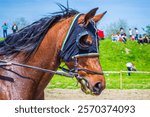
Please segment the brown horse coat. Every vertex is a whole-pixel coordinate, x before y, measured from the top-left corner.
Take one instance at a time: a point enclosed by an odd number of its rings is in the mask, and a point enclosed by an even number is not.
[[[29,65],[52,70],[56,71],[61,62],[59,55],[60,49],[74,16],[77,12],[73,10],[68,10],[68,14],[60,15],[53,16],[53,20],[47,28],[47,29],[44,28],[40,30],[41,27],[34,27],[34,25],[43,26],[43,24],[38,21],[23,29],[19,32],[14,35],[18,35],[21,31],[26,33],[21,33],[22,37],[15,39],[13,35],[8,38],[4,43],[0,43],[0,59],[5,61],[12,62],[23,63]],[[0,66],[0,99],[16,100],[44,99],[44,90],[54,74],[45,73],[33,69],[16,66]],[[81,83],[81,89],[86,93],[88,89],[92,92],[97,91],[97,93],[92,94],[99,95],[101,91],[105,88],[105,80],[103,75],[99,75],[85,72],[86,71],[80,71],[79,74],[87,78],[90,86],[86,86],[82,81]],[[91,70],[98,71],[102,71],[99,60],[99,56],[92,56],[90,57],[86,57],[78,58],[78,66]],[[79,18],[78,22],[81,26],[81,24],[87,25],[89,20],[93,19],[96,23],[102,18],[105,13],[95,16],[95,14],[97,9],[94,9]],[[65,64],[67,64],[69,68],[73,68],[73,61]],[[36,34],[32,37],[26,37],[26,35],[30,33],[27,31],[30,31],[31,35]],[[87,36],[87,40],[90,40],[91,37]],[[41,33],[41,36],[37,35]],[[100,84],[101,82],[101,86],[99,86]],[[88,88],[91,87],[91,89]]]

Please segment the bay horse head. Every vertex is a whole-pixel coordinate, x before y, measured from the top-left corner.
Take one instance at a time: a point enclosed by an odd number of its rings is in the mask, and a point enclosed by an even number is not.
[[[95,95],[99,95],[105,87],[105,80],[100,63],[99,58],[99,52],[97,31],[96,24],[103,17],[106,12],[98,15],[95,15],[97,8],[91,10],[85,14],[81,14],[77,11],[63,7],[66,9],[62,11],[63,14],[56,13],[51,17],[43,18],[26,27],[22,29],[16,33],[10,35],[2,42],[0,42],[0,89],[0,99],[44,99],[44,90],[49,82],[53,76],[55,72],[48,73],[35,69],[36,67],[53,71],[57,71],[62,59],[72,72],[76,76],[77,80],[81,85],[82,92],[89,93]],[[9,66],[2,61],[14,63]],[[36,66],[31,68],[26,66]]]
[[[65,38],[65,43],[63,43],[62,51],[60,55],[66,61],[66,65],[71,69],[75,69],[73,70],[77,73],[76,77],[81,86],[82,91],[86,93],[86,94],[99,95],[105,87],[105,79],[103,74],[102,71],[99,59],[99,45],[97,32],[96,23],[101,20],[101,19],[104,15],[106,12],[103,13],[95,16],[95,14],[98,8],[96,8],[91,10],[86,14],[80,14],[76,15],[76,16],[73,23],[72,24],[73,29],[69,29],[71,33],[66,36],[69,36]]]

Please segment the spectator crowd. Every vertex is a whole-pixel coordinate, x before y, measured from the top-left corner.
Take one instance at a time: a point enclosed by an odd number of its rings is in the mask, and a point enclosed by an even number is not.
[[[143,36],[140,34],[138,29],[137,28],[131,29],[130,27],[127,33],[126,33],[124,29],[124,28],[121,27],[117,34],[113,34],[112,33],[111,38],[113,42],[120,41],[126,43],[128,39],[129,40],[133,40],[134,41],[135,40],[139,43],[143,43],[141,44],[145,43],[149,43],[150,41],[150,40],[147,35],[143,35]],[[128,36],[127,34],[128,32]]]

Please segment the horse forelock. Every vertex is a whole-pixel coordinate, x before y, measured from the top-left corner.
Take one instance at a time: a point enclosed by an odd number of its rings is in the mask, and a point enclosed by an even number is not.
[[[35,54],[37,50],[37,49],[43,40],[45,35],[46,35],[48,31],[54,24],[58,22],[62,19],[65,19],[69,17],[73,16],[78,13],[78,11],[71,9],[66,10],[68,11],[64,11],[52,13],[53,14],[49,17],[46,17],[39,20],[33,23],[18,31],[17,33],[8,35],[8,36],[5,40],[5,41],[0,42],[0,56],[6,55],[4,56],[10,56],[14,57],[16,55],[17,55],[22,52],[23,53],[25,54],[25,59],[29,59],[31,55]],[[12,56],[13,54],[14,56]]]

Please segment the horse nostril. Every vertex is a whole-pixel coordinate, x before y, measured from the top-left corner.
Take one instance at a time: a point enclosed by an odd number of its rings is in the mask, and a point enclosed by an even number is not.
[[[97,82],[99,83],[96,83],[94,87],[97,89],[101,89],[102,87],[102,86],[101,82]]]
[[[95,84],[93,88],[93,90],[96,94],[100,94],[103,88],[102,89],[102,84],[103,83],[99,82]]]

